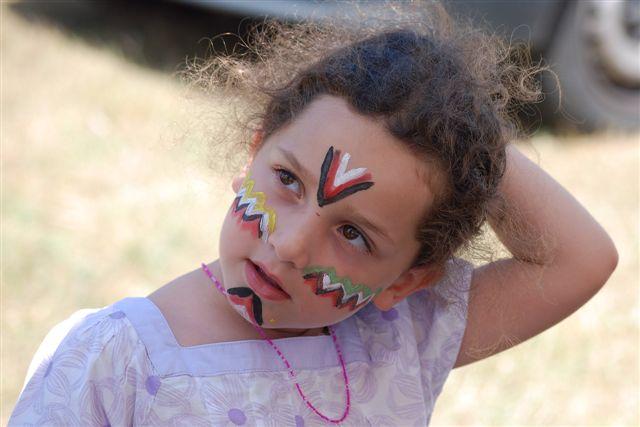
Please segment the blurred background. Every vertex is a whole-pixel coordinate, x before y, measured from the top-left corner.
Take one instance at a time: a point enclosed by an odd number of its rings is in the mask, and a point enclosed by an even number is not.
[[[219,226],[233,195],[222,164],[210,163],[212,149],[206,145],[206,133],[215,127],[224,102],[211,94],[197,93],[178,78],[186,60],[208,55],[212,49],[232,48],[233,37],[210,39],[224,32],[243,33],[266,15],[285,20],[310,19],[322,20],[346,13],[342,2],[261,1],[224,2],[182,1],[166,2],[65,1],[61,2],[12,1],[0,3],[2,214],[2,323],[1,422],[5,425],[22,386],[28,363],[48,330],[80,308],[105,306],[127,296],[144,296],[178,276],[216,258]],[[547,100],[536,108],[523,110],[523,120],[533,137],[517,144],[574,195],[614,238],[621,262],[606,286],[579,311],[550,330],[502,354],[453,371],[436,406],[432,425],[639,425],[639,285],[640,31],[640,2],[470,2],[447,2],[448,9],[512,40],[531,42],[534,59],[544,58],[561,80],[562,104],[554,81],[543,80]]]

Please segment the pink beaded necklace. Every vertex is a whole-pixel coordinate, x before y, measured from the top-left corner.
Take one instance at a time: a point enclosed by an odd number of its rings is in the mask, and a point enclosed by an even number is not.
[[[345,420],[349,413],[350,409],[350,395],[349,382],[347,373],[341,350],[334,331],[332,327],[328,326],[329,331],[333,341],[339,361],[341,365],[343,377],[345,383],[346,401],[346,406],[343,415],[338,419],[332,419],[326,416],[314,407],[303,392],[299,383],[295,380],[295,385],[298,392],[302,399],[309,408],[324,420],[331,423],[337,424]],[[267,337],[263,329],[259,325],[253,325],[261,336],[274,350],[278,355],[288,370],[291,377],[295,379],[296,375],[288,360],[273,341]],[[202,268],[212,281],[221,293],[226,295],[225,289],[204,263],[202,263]]]

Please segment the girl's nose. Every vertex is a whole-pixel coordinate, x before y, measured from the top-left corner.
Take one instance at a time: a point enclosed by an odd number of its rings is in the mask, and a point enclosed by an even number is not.
[[[273,247],[277,256],[280,261],[290,264],[297,269],[301,269],[307,266],[309,262],[309,252],[313,246],[313,236],[317,229],[317,224],[312,224],[314,215],[308,215],[298,214],[290,217],[286,220],[280,218],[275,230],[269,237],[269,242]]]

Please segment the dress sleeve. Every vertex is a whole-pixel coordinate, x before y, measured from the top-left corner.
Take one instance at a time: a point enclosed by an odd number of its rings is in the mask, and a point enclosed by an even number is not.
[[[108,307],[103,309],[87,309],[79,311],[51,329],[39,347],[29,367],[22,391],[8,423],[9,426],[39,425],[83,426],[131,425],[139,374],[132,363],[142,346],[135,331],[122,311]]]

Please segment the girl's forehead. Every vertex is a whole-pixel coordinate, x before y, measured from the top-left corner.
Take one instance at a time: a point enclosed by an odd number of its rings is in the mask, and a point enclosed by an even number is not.
[[[403,143],[388,132],[381,120],[359,114],[340,98],[325,96],[311,103],[297,118],[270,137],[263,148],[266,155],[273,161],[284,162],[295,169],[296,173],[314,193],[320,185],[327,185],[327,168],[333,166],[333,183],[339,185],[351,182],[373,182],[371,186],[332,203],[332,207],[353,211],[366,211],[380,223],[407,225],[407,232],[413,235],[420,220],[434,199],[426,179],[430,174],[428,166],[420,161]],[[366,174],[367,180],[361,179]]]
[[[295,154],[298,159],[318,166],[313,172],[319,173],[319,167],[330,147],[350,155],[349,165],[355,168],[364,167],[376,172],[382,177],[384,172],[397,173],[398,169],[410,169],[417,178],[421,172],[426,172],[424,164],[399,140],[389,133],[381,119],[367,116],[358,113],[345,101],[337,97],[325,95],[312,102],[290,123],[282,128],[268,139],[280,150]]]

